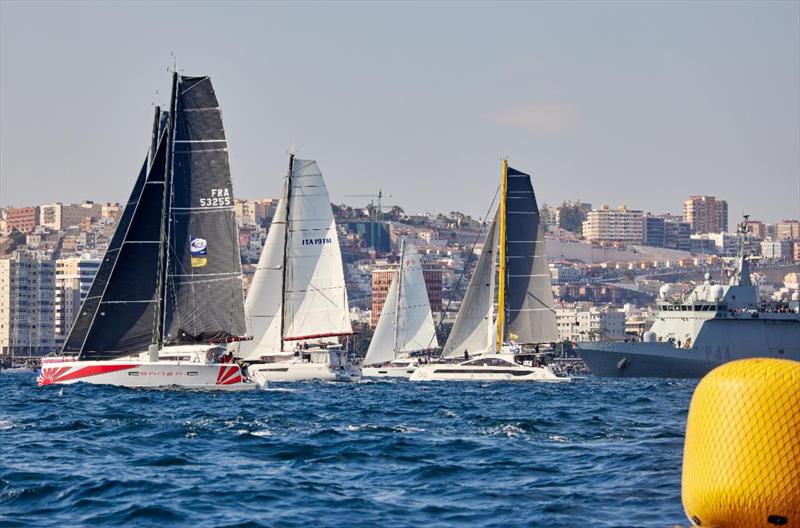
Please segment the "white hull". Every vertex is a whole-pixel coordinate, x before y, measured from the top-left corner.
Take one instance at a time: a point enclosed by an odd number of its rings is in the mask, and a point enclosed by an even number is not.
[[[490,355],[455,364],[440,363],[419,366],[409,379],[415,381],[525,381],[559,383],[564,382],[570,382],[571,378],[558,376],[548,367],[526,366],[513,362],[513,355],[510,359],[505,353],[504,354]]]
[[[280,362],[259,364],[253,364],[247,367],[246,374],[249,379],[262,386],[270,382],[287,382],[310,381],[314,380],[350,382],[359,380],[360,373],[350,368],[337,368],[325,363],[305,363],[289,360]]]
[[[91,361],[76,360],[68,358],[45,358],[37,382],[39,386],[58,384],[71,384],[80,382],[136,388],[165,388],[178,387],[190,389],[233,391],[250,390],[256,388],[255,384],[245,382],[240,368],[237,364],[223,363],[197,363],[165,360],[153,362],[137,358]]]
[[[392,365],[363,367],[361,369],[363,377],[374,378],[409,378],[419,366],[415,363],[411,363],[405,366]]]

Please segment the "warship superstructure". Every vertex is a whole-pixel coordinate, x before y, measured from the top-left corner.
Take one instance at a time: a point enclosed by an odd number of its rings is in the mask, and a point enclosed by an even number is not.
[[[760,302],[757,285],[750,278],[749,229],[746,219],[738,227],[739,249],[726,283],[715,283],[707,273],[704,283],[697,286],[681,301],[670,300],[670,285],[663,285],[659,293],[657,318],[650,331],[644,333],[641,341],[617,342],[579,342],[577,349],[593,375],[611,377],[648,377],[699,378],[720,364],[739,359],[755,357],[772,357],[800,361],[800,318],[798,296],[796,292],[791,302],[769,305]]]

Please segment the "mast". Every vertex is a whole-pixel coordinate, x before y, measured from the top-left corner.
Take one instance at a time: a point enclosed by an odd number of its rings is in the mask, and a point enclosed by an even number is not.
[[[151,166],[155,157],[157,146],[159,131],[159,127],[161,116],[161,110],[160,106],[156,105],[154,109],[153,131],[151,137],[151,144],[148,159],[148,168]]]
[[[284,345],[286,305],[286,290],[287,268],[288,256],[290,207],[292,190],[292,174],[293,170],[294,152],[290,153],[287,187],[286,203],[283,256],[282,265],[281,302],[280,337],[280,350],[284,352]]]
[[[172,160],[174,144],[174,129],[176,110],[178,83],[178,74],[174,70],[173,75],[168,119],[165,139],[167,143],[164,182],[164,190],[159,247],[159,267],[158,272],[156,308],[155,314],[156,318],[152,341],[149,350],[151,361],[158,361],[158,351],[163,342],[163,332],[165,304],[165,294],[169,237],[170,199],[171,193]]]
[[[401,307],[400,301],[401,299],[401,294],[404,258],[404,239],[401,240],[400,257],[400,262],[397,279],[398,283],[396,299],[396,305],[394,322],[393,345],[393,350],[396,358],[397,353],[397,342],[398,332],[399,314]]]
[[[507,172],[508,164],[507,159],[503,159],[502,164],[501,196],[500,198],[499,255],[498,284],[497,334],[496,345],[496,352],[499,353],[502,348],[504,329],[505,301],[506,233],[506,212],[507,190]]]

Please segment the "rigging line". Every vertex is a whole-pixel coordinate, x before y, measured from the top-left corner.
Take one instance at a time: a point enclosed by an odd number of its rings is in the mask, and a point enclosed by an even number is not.
[[[428,349],[430,349],[433,341],[439,332],[456,293],[465,275],[469,263],[474,253],[474,249],[480,238],[487,223],[489,215],[499,194],[501,185],[498,185],[494,196],[492,200],[476,237],[472,245],[461,274],[456,284],[445,308],[441,315],[439,324],[437,325],[433,336],[428,343]]]

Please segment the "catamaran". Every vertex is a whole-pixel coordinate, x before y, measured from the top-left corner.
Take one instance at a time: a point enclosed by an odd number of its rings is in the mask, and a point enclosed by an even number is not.
[[[410,355],[439,347],[420,259],[414,245],[401,241],[399,269],[394,273],[382,311],[363,363],[362,375],[366,377],[409,377],[418,365],[418,360]]]
[[[289,169],[246,301],[246,312],[254,339],[232,345],[233,354],[247,365],[247,374],[254,382],[319,380],[350,381],[360,376],[358,369],[350,363],[339,341],[341,337],[349,337],[352,333],[340,246],[330,200],[322,175],[315,160],[299,160],[290,154]]]
[[[443,359],[452,361],[463,356],[463,361],[456,363],[435,363],[419,366],[409,378],[416,381],[441,380],[494,380],[562,382],[571,379],[556,376],[551,367],[539,365],[537,352],[540,345],[555,342],[558,338],[544,235],[536,199],[529,175],[512,168],[503,160],[500,202],[460,309],[442,353]],[[497,318],[493,317],[495,282],[497,282]]]
[[[91,287],[59,356],[43,358],[38,385],[82,382],[133,387],[180,387],[221,390],[242,390],[255,388],[255,384],[245,382],[240,366],[231,362],[225,343],[239,339],[246,333],[241,268],[226,139],[220,109],[210,77],[185,77],[173,72],[169,111],[156,108],[150,149]]]

